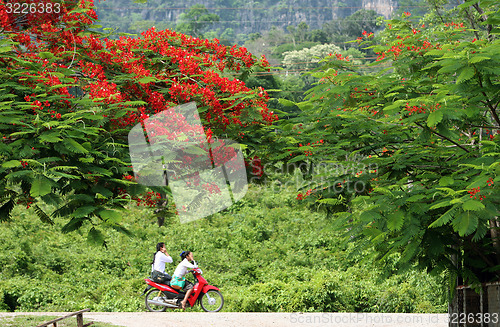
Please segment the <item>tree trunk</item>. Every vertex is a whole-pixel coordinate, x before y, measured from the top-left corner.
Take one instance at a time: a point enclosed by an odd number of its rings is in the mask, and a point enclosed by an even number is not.
[[[490,230],[492,241],[493,248],[496,255],[496,264],[500,266],[500,222],[496,216],[495,218],[489,220],[490,226]]]

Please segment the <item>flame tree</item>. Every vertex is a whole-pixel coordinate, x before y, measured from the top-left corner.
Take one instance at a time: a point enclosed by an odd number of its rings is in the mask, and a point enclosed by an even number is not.
[[[359,65],[337,54],[326,58],[321,69],[313,74],[321,80],[310,92],[308,101],[300,104],[307,117],[287,124],[298,145],[288,147],[288,162],[310,160],[317,167],[323,163],[326,168],[313,173],[305,194],[299,193],[298,201],[309,201],[327,207],[337,226],[348,231],[348,239],[364,240],[376,248],[380,259],[386,262],[397,262],[400,267],[411,266],[416,262],[435,272],[449,271],[451,286],[461,277],[460,283],[486,282],[500,279],[500,223],[499,219],[500,195],[500,78],[499,6],[495,1],[468,1],[450,11],[445,11],[436,3],[436,10],[421,19],[412,19],[410,13],[404,13],[400,18],[387,21],[386,29],[377,36],[366,33],[356,41],[378,53],[373,63]]]
[[[249,74],[255,67],[267,68],[268,64],[265,58],[257,59],[244,48],[223,46],[216,40],[211,41],[195,38],[171,31],[150,29],[136,38],[98,34],[90,30],[97,18],[92,1],[0,1],[0,139],[0,220],[8,220],[15,205],[33,207],[42,221],[52,223],[56,216],[68,220],[62,231],[70,231],[85,226],[89,231],[90,238],[102,242],[103,236],[99,226],[108,226],[121,230],[119,223],[123,207],[132,199],[154,206],[159,193],[141,187],[132,179],[127,143],[127,135],[130,129],[151,115],[180,104],[195,101],[199,109],[208,138],[224,135],[242,143],[249,140],[253,131],[273,123],[277,118],[267,107],[268,94],[262,89],[249,89],[238,77]],[[43,208],[53,208],[52,213]]]

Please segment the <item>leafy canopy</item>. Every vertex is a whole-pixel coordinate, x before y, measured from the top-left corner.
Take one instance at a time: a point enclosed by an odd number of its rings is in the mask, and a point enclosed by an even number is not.
[[[401,267],[408,266],[416,260],[429,269],[452,272],[451,276],[459,275],[467,282],[497,280],[500,269],[499,209],[500,203],[500,91],[500,45],[498,23],[500,15],[498,4],[493,1],[469,1],[447,12],[436,4],[436,10],[420,20],[414,19],[406,11],[401,17],[387,21],[385,30],[377,36],[366,33],[356,41],[376,52],[377,58],[370,66],[370,72],[366,72],[366,67],[341,56],[329,56],[323,60],[323,66],[312,74],[320,80],[308,95],[308,101],[298,104],[304,114],[297,120],[285,123],[286,135],[296,140],[295,146],[289,148],[289,162],[307,161],[316,166],[323,164],[328,168],[315,172],[308,170],[310,181],[306,195],[300,193],[298,198],[325,206],[335,217],[337,227],[348,228],[349,238],[369,240],[377,249],[382,261],[397,257]]]

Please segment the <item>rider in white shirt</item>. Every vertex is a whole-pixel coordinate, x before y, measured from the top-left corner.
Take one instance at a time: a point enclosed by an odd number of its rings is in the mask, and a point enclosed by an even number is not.
[[[193,290],[193,284],[185,279],[184,277],[187,273],[189,268],[198,268],[196,262],[194,262],[193,253],[189,251],[183,251],[180,256],[181,256],[182,260],[178,265],[174,272],[173,277],[171,282],[171,286],[176,285],[182,288],[186,293],[184,298],[181,302],[182,306],[182,309],[185,309],[186,303],[190,295]]]
[[[174,276],[176,276],[180,278],[184,277],[187,273],[188,271],[188,269],[198,268],[197,263],[193,264],[187,259],[189,258],[184,258],[178,265],[174,272]],[[192,252],[187,251],[190,254],[192,258]]]
[[[164,283],[168,282],[172,277],[166,273],[165,270],[166,263],[172,263],[173,261],[172,257],[168,254],[166,250],[165,243],[161,242],[156,245],[157,252],[155,253],[154,258],[152,264],[151,276],[154,281],[160,283]]]

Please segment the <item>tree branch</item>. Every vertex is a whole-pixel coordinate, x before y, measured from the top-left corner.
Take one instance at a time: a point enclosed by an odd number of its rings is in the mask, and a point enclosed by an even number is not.
[[[497,109],[500,103],[500,99],[494,106],[495,110]]]
[[[433,2],[434,10],[435,8],[436,13],[444,25],[445,21],[442,16],[440,12],[439,13],[439,9],[438,6],[436,2]]]
[[[442,169],[443,167],[444,166],[432,165],[409,165],[410,167],[419,168],[433,168]]]
[[[471,25],[474,30],[474,34],[478,40],[480,39],[479,32],[478,34],[477,28],[475,22],[470,13],[468,9],[465,9],[465,11],[467,18],[471,24]]]
[[[430,131],[435,134],[445,139],[454,144],[463,150],[468,153],[470,152],[469,150],[465,148],[461,145],[445,136],[439,133],[438,132],[431,129]],[[416,122],[415,123],[416,125],[423,129],[425,128],[420,124],[421,123]]]
[[[500,127],[500,119],[497,113],[496,114],[496,110],[493,108],[494,107],[490,105],[492,104],[488,102],[488,106],[491,112],[492,116],[496,123],[497,123],[498,127]],[[482,93],[486,96],[484,93],[484,92]]]
[[[485,22],[488,18],[485,14],[481,7],[476,3],[477,4],[473,4],[472,6],[480,15],[483,22]],[[493,28],[491,24],[488,24],[487,27],[488,39],[491,41],[493,37],[493,36],[491,33]]]
[[[489,126],[473,125],[469,125],[472,127],[482,128],[489,129],[498,129],[498,127],[496,126]]]
[[[476,254],[480,256],[485,263],[492,268],[496,266],[489,258],[484,255],[483,251],[480,251],[475,244],[471,242],[471,247],[470,247]],[[499,279],[500,277],[500,275],[496,272],[492,273],[495,274]]]
[[[481,92],[485,98],[486,105],[489,109],[491,112],[493,118],[499,127],[500,127],[500,119],[497,113],[496,112],[496,107],[492,104],[485,91],[481,91]],[[478,74],[478,81],[481,88],[484,89],[484,88],[481,76],[482,75]],[[478,72],[478,71],[474,66],[475,71]]]

